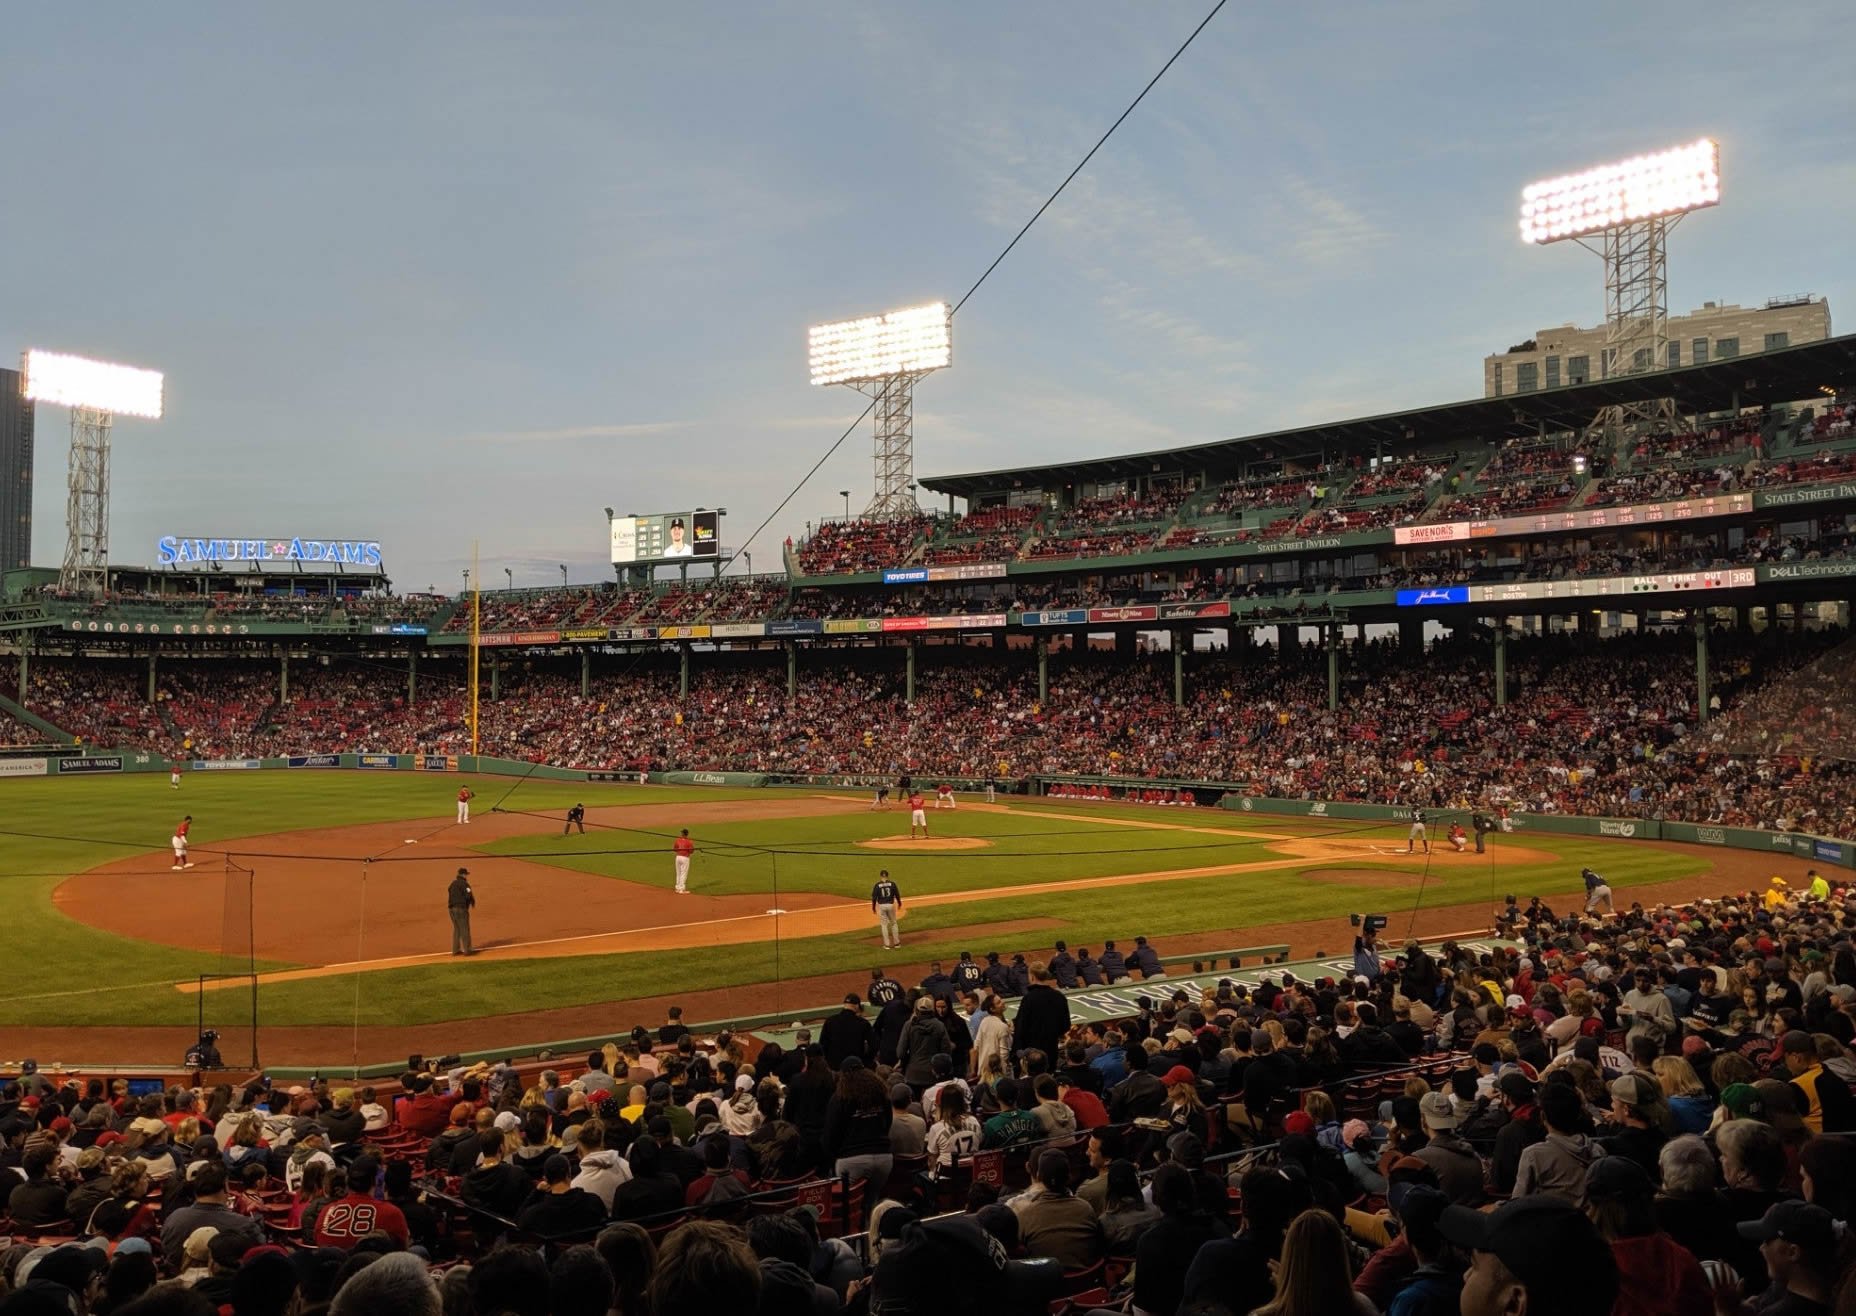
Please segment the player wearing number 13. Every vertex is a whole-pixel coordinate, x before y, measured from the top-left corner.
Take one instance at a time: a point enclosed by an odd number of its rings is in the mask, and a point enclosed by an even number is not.
[[[879,879],[873,886],[871,894],[872,911],[877,915],[885,949],[900,948],[900,935],[897,921],[902,905],[899,888],[885,869],[880,871]]]
[[[374,1233],[384,1233],[402,1248],[409,1246],[409,1233],[404,1214],[390,1202],[375,1200],[371,1195],[378,1166],[372,1158],[363,1156],[347,1170],[347,1194],[325,1206],[318,1215],[313,1236],[316,1245],[351,1250],[363,1239]]]

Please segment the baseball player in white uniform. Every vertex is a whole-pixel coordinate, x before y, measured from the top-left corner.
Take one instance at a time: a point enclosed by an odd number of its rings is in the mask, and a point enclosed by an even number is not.
[[[188,834],[192,820],[190,815],[186,815],[178,825],[172,838],[172,845],[175,861],[172,867],[177,871],[195,866],[188,859]]]
[[[467,824],[470,820],[470,802],[475,794],[467,787],[460,787],[457,797],[456,818],[456,824]]]

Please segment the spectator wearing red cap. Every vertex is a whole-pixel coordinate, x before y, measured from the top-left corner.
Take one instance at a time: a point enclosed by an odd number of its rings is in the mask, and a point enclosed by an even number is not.
[[[1182,1132],[1194,1134],[1203,1144],[1207,1139],[1207,1118],[1204,1104],[1199,1092],[1196,1074],[1184,1065],[1174,1065],[1161,1078],[1166,1091],[1166,1100],[1160,1116],[1170,1124],[1169,1136]]]

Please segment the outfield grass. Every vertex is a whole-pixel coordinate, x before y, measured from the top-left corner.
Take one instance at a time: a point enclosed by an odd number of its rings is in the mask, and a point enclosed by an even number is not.
[[[858,848],[856,842],[908,835],[907,812],[893,811],[708,825],[691,831],[700,848],[691,872],[695,887],[708,895],[772,892],[776,876],[781,887],[865,898],[880,869],[887,869],[905,894],[973,890],[1040,882],[1256,862],[1273,857],[1266,840],[1183,830],[1189,819],[1146,819],[1153,827],[1133,827],[1013,813],[929,810],[933,836],[983,838],[992,843],[985,849],[910,852]],[[593,828],[585,835],[561,836],[558,831],[504,839],[480,847],[489,852],[665,888],[675,885],[666,833]]]
[[[1001,813],[929,811],[936,834],[985,836],[990,849],[919,854],[852,849],[854,840],[907,833],[906,813],[895,811],[698,826],[697,888],[718,893],[771,891],[776,865],[781,887],[864,897],[878,868],[888,867],[906,892],[972,891],[974,899],[913,911],[904,921],[909,961],[1068,939],[1073,946],[1146,933],[1166,951],[1165,937],[1326,917],[1337,920],[1333,949],[1343,946],[1348,912],[1390,912],[1395,934],[1418,894],[1413,888],[1299,878],[1302,870],[1339,867],[1412,873],[1409,863],[1288,859],[1270,870],[1052,895],[984,898],[989,889],[1087,877],[1258,862],[1272,857],[1267,841],[1216,832],[1254,830],[1261,819],[1235,813],[1107,807],[1058,802]],[[174,950],[97,931],[61,915],[50,895],[63,876],[139,850],[161,850],[179,812],[194,813],[196,843],[208,849],[243,836],[398,819],[448,818],[460,777],[333,772],[192,774],[177,794],[162,776],[0,782],[6,844],[0,858],[10,916],[0,924],[0,953],[14,969],[0,993],[0,1024],[179,1024],[193,1022],[196,1002],[167,984],[221,968],[217,954]],[[866,969],[879,957],[865,932],[709,950],[443,964],[262,986],[259,1009],[267,1025],[421,1024]],[[1707,861],[1617,842],[1529,833],[1523,844],[1554,859],[1495,871],[1472,856],[1438,855],[1421,898],[1426,906],[1499,901],[1504,893],[1566,895],[1581,891],[1580,866],[1597,866],[1617,889],[1700,873]],[[568,838],[538,819],[535,833],[480,846],[482,850],[660,886],[671,884],[665,831],[594,828]],[[778,798],[766,793],[478,779],[478,805],[556,814],[577,799],[591,805]],[[1317,820],[1292,834],[1403,844],[1401,828]],[[980,943],[958,929],[1026,919],[1057,919],[1056,927]],[[236,1018],[247,1008],[242,992],[209,993],[209,1009]]]

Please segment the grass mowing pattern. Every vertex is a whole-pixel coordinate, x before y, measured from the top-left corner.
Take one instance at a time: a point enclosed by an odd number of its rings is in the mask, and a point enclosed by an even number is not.
[[[1049,814],[1098,815],[1096,805],[1055,802],[999,813],[928,811],[936,833],[987,837],[991,849],[915,855],[855,849],[855,840],[907,833],[902,810],[699,826],[698,890],[771,893],[776,860],[781,887],[864,898],[878,869],[887,867],[906,893],[972,891],[974,900],[917,910],[904,919],[908,961],[1014,947],[977,944],[953,929],[1028,918],[1058,918],[1063,926],[1022,934],[1025,945],[1060,937],[1096,948],[1104,937],[1165,936],[1333,917],[1340,947],[1349,911],[1390,912],[1395,936],[1417,890],[1297,878],[1302,869],[1345,867],[1415,874],[1408,863],[1288,859],[1272,870],[1076,892],[986,898],[989,890],[1076,878],[1259,862],[1274,857],[1267,840],[1161,828],[1249,831],[1260,818],[1211,810],[1106,808],[1097,823]],[[220,968],[217,954],[174,950],[93,930],[58,913],[50,896],[62,876],[143,849],[159,854],[179,814],[193,812],[198,849],[264,833],[392,820],[449,818],[459,776],[308,772],[189,774],[182,792],[171,791],[163,774],[77,781],[29,780],[0,783],[5,821],[6,836],[0,873],[10,900],[0,944],[8,964],[56,966],[56,973],[13,972],[0,992],[0,1024],[191,1024],[196,1002],[164,985]],[[360,1019],[365,1023],[421,1024],[772,981],[776,948],[764,944],[701,950],[442,964],[360,975]],[[1581,892],[1580,866],[1598,867],[1617,889],[1704,872],[1705,860],[1609,841],[1531,834],[1522,843],[1557,859],[1492,872],[1472,856],[1437,855],[1422,897],[1426,906],[1499,901],[1505,892],[1565,896]],[[535,832],[480,848],[667,888],[671,883],[667,832],[593,829],[570,838],[538,818]],[[767,792],[526,782],[508,796],[508,807],[556,814],[578,799],[590,805],[771,798]],[[264,985],[259,1006],[266,1025],[349,1025],[356,1018],[356,978],[338,977]],[[858,933],[785,941],[779,948],[779,977],[865,972],[879,957]],[[1297,833],[1346,842],[1404,844],[1398,827],[1317,821]],[[509,793],[509,778],[472,780],[483,810]],[[151,900],[183,899],[161,873],[151,879]]]

